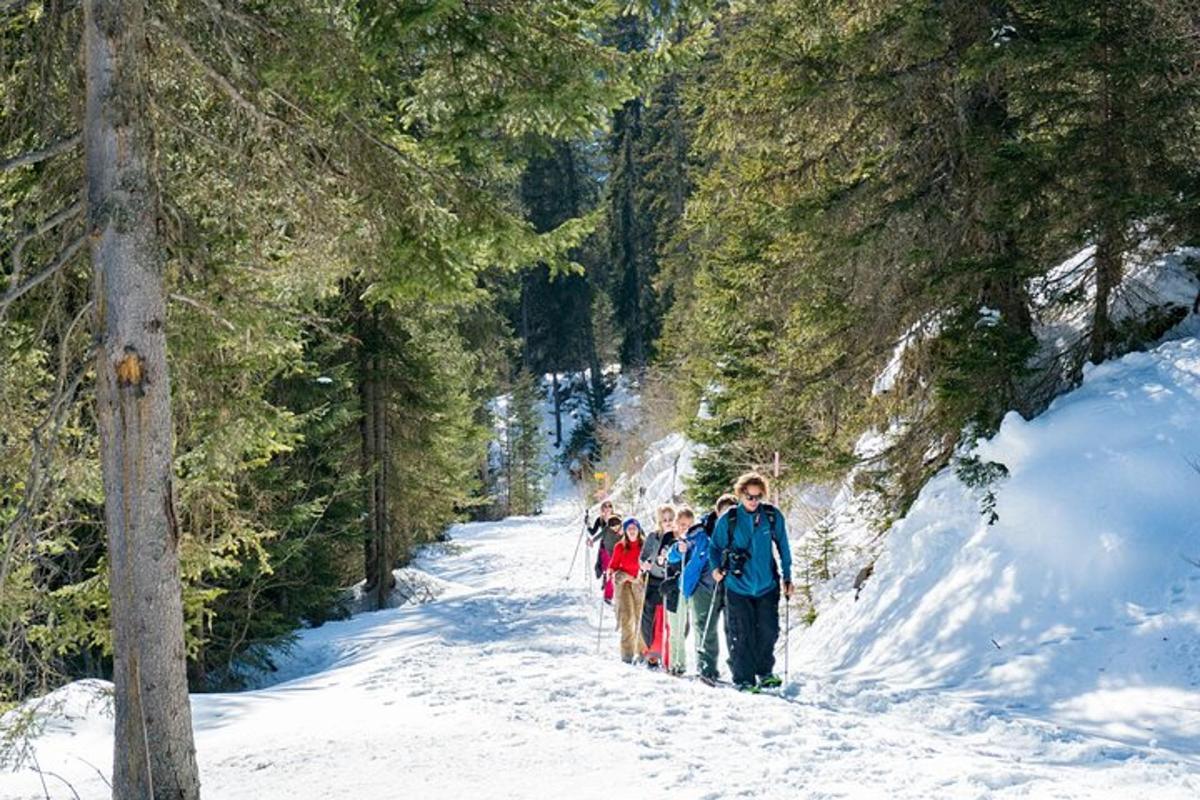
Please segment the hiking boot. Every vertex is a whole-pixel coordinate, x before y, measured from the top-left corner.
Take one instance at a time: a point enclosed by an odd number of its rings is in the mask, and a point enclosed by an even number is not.
[[[684,668],[680,667],[672,667],[668,669],[668,674],[675,677],[682,677],[685,673]]]
[[[774,673],[759,677],[758,684],[761,688],[777,688],[782,686],[782,679]]]

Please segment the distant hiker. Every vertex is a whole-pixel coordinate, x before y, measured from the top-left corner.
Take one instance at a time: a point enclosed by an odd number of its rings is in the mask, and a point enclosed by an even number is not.
[[[715,566],[711,576],[719,583],[724,581],[727,642],[730,649],[729,662],[734,683],[739,689],[755,691],[759,687],[777,687],[782,682],[774,673],[774,648],[779,632],[780,569],[782,570],[782,592],[788,599],[792,596],[791,556],[783,514],[765,501],[767,482],[761,475],[752,472],[739,477],[735,489],[741,502],[721,516],[716,523],[710,547],[710,560]],[[779,555],[778,565],[775,556],[776,549]]]
[[[637,520],[631,517],[623,523],[623,536],[616,544],[605,576],[613,581],[615,588],[617,624],[620,635],[620,655],[624,662],[631,663],[639,650],[638,622],[640,618],[645,585],[644,578],[639,577],[640,572],[639,557],[645,538],[641,527]]]
[[[601,503],[598,516],[591,526],[588,532],[589,537],[588,542],[589,546],[596,543],[603,535],[609,518],[615,514],[612,500],[606,500]]]
[[[713,510],[706,514],[703,521],[689,529],[685,540],[679,543],[674,552],[684,565],[682,588],[683,597],[689,599],[699,676],[706,683],[713,684],[719,679],[719,630],[723,609],[723,598],[713,577],[709,559],[711,536],[716,520],[729,509],[737,504],[737,497],[731,494],[724,494],[718,500]]]
[[[611,513],[611,503],[607,503],[602,506],[602,514],[593,527],[594,536],[588,539],[588,547],[598,540],[600,544],[597,551],[595,567],[597,577],[602,579],[602,589],[605,602],[612,603],[614,589],[609,570],[609,566],[615,546],[621,537],[621,518]],[[609,509],[608,516],[604,516],[603,510],[606,505]]]
[[[646,538],[640,557],[642,571],[647,574],[646,594],[641,617],[641,631],[646,650],[645,659],[648,667],[655,668],[661,666],[665,645],[663,640],[664,624],[664,610],[662,606],[661,585],[666,576],[666,550],[674,540],[675,509],[669,505],[659,507],[656,514],[657,528]]]
[[[707,562],[707,538],[704,534],[702,525],[695,524],[695,515],[690,507],[684,506],[676,510],[675,529],[675,540],[667,551],[666,578],[660,588],[667,614],[667,627],[669,635],[669,645],[666,659],[671,675],[684,675],[687,666],[686,639],[689,629],[695,629],[695,618],[691,612],[690,599],[694,584],[686,592],[684,586],[685,567],[693,560],[703,567]],[[695,537],[688,538],[694,529],[704,539],[703,549],[697,550]]]

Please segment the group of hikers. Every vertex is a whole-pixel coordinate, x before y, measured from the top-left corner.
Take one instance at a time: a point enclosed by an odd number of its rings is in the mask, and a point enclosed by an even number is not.
[[[723,617],[732,682],[739,690],[752,691],[780,686],[782,682],[775,670],[774,648],[779,635],[779,599],[792,596],[791,557],[783,513],[765,501],[769,484],[762,475],[752,472],[738,477],[732,494],[724,494],[700,520],[689,506],[664,505],[656,511],[656,528],[647,535],[636,517],[621,518],[610,499],[601,503],[599,516],[589,529],[588,546],[599,544],[595,565],[596,577],[602,580],[604,601],[615,606],[620,639],[620,656],[627,663],[639,662],[681,677],[687,671],[686,638],[693,635],[699,679],[711,685],[719,681],[719,619]]]

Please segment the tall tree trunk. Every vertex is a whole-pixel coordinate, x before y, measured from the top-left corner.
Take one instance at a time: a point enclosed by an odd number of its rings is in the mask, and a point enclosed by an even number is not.
[[[375,511],[377,519],[376,524],[375,564],[376,604],[378,608],[385,608],[395,581],[392,571],[393,553],[389,511],[389,476],[388,429],[386,394],[382,376],[382,358],[377,353],[374,362],[374,379],[372,383],[375,391],[373,406],[375,417],[374,431],[376,436],[375,453],[377,458],[376,471],[376,492]]]
[[[364,591],[378,609],[385,607],[395,581],[391,569],[393,558],[388,510],[388,462],[386,389],[384,385],[382,365],[382,322],[379,312],[366,309],[357,298],[355,304],[356,333],[359,339],[359,388],[361,411],[360,429],[361,439],[361,464],[366,515],[363,556]]]
[[[625,334],[623,353],[628,364],[638,368],[646,365],[644,309],[643,305],[644,279],[640,263],[642,255],[639,251],[641,221],[637,215],[636,194],[640,179],[634,148],[640,133],[640,119],[641,101],[636,99],[627,103],[621,114],[623,118],[621,148],[621,182],[617,190],[615,262],[619,270],[621,302],[617,304]]]
[[[114,754],[112,788],[114,798],[196,800],[200,793],[187,685],[177,527],[172,486],[172,422],[165,331],[165,303],[162,284],[163,257],[156,233],[157,190],[149,166],[152,145],[147,113],[144,9],[141,0],[85,0],[84,21],[86,101],[84,126],[88,214],[100,346],[97,357],[97,406],[108,547],[114,662]]]
[[[522,346],[522,364],[526,370],[532,369],[531,363],[532,359],[530,341],[531,332],[529,304],[529,286],[530,276],[527,271],[521,274],[520,285],[521,340]]]
[[[374,345],[365,311],[359,308],[359,386],[361,417],[360,424],[361,448],[361,469],[366,516],[363,534],[363,544],[365,591],[369,593],[375,589],[376,571],[376,543],[378,538],[376,504],[377,495],[376,480],[377,463],[374,401],[375,393],[371,349]]]
[[[1107,357],[1112,337],[1110,306],[1113,291],[1118,287],[1122,277],[1122,264],[1125,244],[1123,226],[1118,212],[1113,206],[1115,199],[1127,190],[1127,164],[1120,137],[1124,121],[1124,111],[1118,100],[1112,69],[1113,44],[1105,41],[1101,53],[1105,71],[1101,84],[1100,123],[1102,127],[1103,175],[1101,180],[1108,206],[1102,209],[1095,256],[1095,296],[1091,334],[1089,344],[1089,360],[1097,365]],[[1105,26],[1110,29],[1114,24],[1112,4],[1105,4]]]
[[[589,405],[593,420],[597,420],[602,412],[605,398],[602,369],[598,349],[596,345],[595,336],[593,308],[593,292],[589,281],[587,295],[587,316],[583,322],[586,353],[590,375]]]
[[[561,398],[560,397],[558,373],[556,370],[552,372],[552,388],[555,418],[555,448],[561,448],[562,444]]]
[[[1107,356],[1112,334],[1110,307],[1113,292],[1119,284],[1122,276],[1122,246],[1119,226],[1114,223],[1107,223],[1102,230],[1096,246],[1095,263],[1095,297],[1089,347],[1089,360],[1095,364],[1101,363]]]

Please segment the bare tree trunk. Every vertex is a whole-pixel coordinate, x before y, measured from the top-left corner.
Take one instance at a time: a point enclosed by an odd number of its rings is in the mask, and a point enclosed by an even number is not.
[[[363,541],[365,591],[372,592],[375,587],[376,572],[374,566],[376,561],[375,550],[378,537],[376,505],[377,494],[376,475],[378,460],[375,450],[376,445],[374,399],[375,394],[372,360],[369,350],[373,345],[367,324],[364,320],[359,330],[360,346],[359,368],[360,372],[360,400],[362,417],[360,423],[361,445],[361,465],[366,515],[366,528]]]
[[[376,440],[374,448],[377,460],[376,469],[376,492],[375,511],[377,519],[376,524],[375,564],[376,604],[378,608],[385,608],[394,583],[392,568],[392,555],[390,521],[388,508],[389,470],[389,457],[387,439],[388,430],[386,396],[382,381],[381,357],[377,353],[374,360],[374,378],[372,382],[375,394],[373,404],[375,419],[374,429]]]
[[[561,448],[562,442],[561,397],[560,399],[559,382],[557,370],[552,373],[552,388],[554,405],[555,421],[555,448]]]
[[[85,138],[88,217],[100,344],[97,360],[97,404],[109,559],[115,695],[113,798],[196,800],[200,794],[187,686],[177,528],[172,487],[172,418],[164,326],[163,259],[156,233],[157,190],[150,173],[151,133],[147,122],[144,9],[141,0],[86,0],[84,37],[86,80]]]
[[[1121,282],[1125,240],[1122,223],[1112,208],[1110,199],[1109,206],[1103,211],[1096,244],[1095,265],[1095,285],[1096,291],[1089,348],[1089,360],[1098,365],[1107,357],[1112,337],[1110,310],[1112,295]],[[1123,126],[1124,118],[1123,110],[1116,97],[1111,64],[1113,57],[1111,46],[1106,44],[1103,53],[1106,69],[1102,82],[1100,121],[1102,127],[1106,191],[1115,196],[1125,189],[1126,160],[1119,141],[1119,132]],[[1106,25],[1111,25],[1111,6],[1105,6]]]
[[[1112,294],[1121,281],[1122,273],[1122,252],[1121,237],[1116,225],[1108,225],[1101,231],[1095,254],[1095,285],[1096,291],[1089,348],[1089,360],[1095,364],[1101,363],[1107,356],[1112,334],[1110,311]]]
[[[598,421],[600,415],[603,411],[604,395],[604,387],[602,369],[594,331],[594,315],[593,292],[590,286],[587,293],[588,303],[588,311],[586,319],[581,323],[585,325],[584,331],[586,354],[590,373],[589,390],[589,405],[593,419]]]

